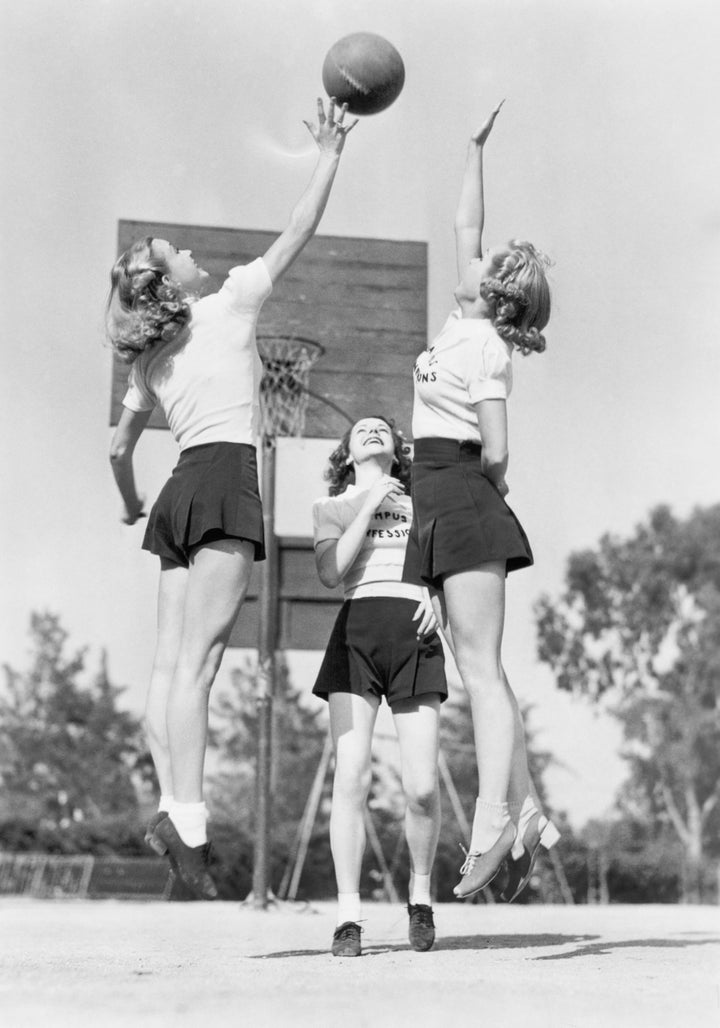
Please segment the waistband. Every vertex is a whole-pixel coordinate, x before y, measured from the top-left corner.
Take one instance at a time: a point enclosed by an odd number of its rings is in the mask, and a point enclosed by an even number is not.
[[[440,437],[429,437],[415,440],[413,460],[417,462],[454,462],[480,460],[482,452],[482,444],[473,440],[457,440]]]
[[[188,447],[180,452],[178,460],[178,466],[181,464],[203,462],[210,461],[219,455],[228,456],[235,455],[241,459],[255,460],[256,456],[256,447],[252,444],[223,441],[215,441]]]

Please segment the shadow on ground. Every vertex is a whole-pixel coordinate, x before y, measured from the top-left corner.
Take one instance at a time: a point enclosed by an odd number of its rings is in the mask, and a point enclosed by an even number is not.
[[[450,936],[437,940],[433,951],[528,949],[552,948],[571,945],[577,947],[569,952],[539,955],[532,959],[548,961],[607,955],[622,949],[683,949],[720,943],[720,936],[700,933],[683,933],[671,938],[639,939],[608,941],[595,941],[601,938],[597,935],[575,935],[546,933],[531,935],[522,934],[486,936],[482,935]],[[253,955],[251,959],[277,959],[295,957],[326,957],[329,952],[329,947],[321,949],[288,950]],[[363,947],[363,956],[373,956],[412,950],[408,944],[376,945]]]

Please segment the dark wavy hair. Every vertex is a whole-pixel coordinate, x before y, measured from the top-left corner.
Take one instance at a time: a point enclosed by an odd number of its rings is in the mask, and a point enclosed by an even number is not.
[[[396,429],[394,420],[379,414],[371,414],[358,419],[347,431],[336,448],[329,457],[329,465],[324,474],[325,480],[329,482],[329,496],[335,496],[344,492],[349,484],[355,484],[355,473],[353,465],[348,463],[350,437],[355,426],[359,421],[374,417],[385,422],[390,428],[394,444],[394,458],[391,470],[407,493],[410,489],[411,448],[400,431]]]
[[[550,263],[549,259],[528,242],[511,240],[506,247],[492,252],[492,262],[495,273],[480,284],[480,294],[491,309],[491,319],[499,335],[524,355],[534,352],[543,352],[547,346],[542,331],[549,321],[551,310],[551,299],[546,270]]]
[[[192,314],[187,293],[169,278],[165,261],[152,254],[152,237],[145,237],[135,243],[119,257],[111,271],[111,286],[106,309],[106,329],[109,342],[122,361],[130,365],[148,346],[172,340],[187,324]]]

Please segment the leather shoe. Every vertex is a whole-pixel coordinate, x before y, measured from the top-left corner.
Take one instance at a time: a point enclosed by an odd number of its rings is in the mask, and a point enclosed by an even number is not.
[[[509,821],[492,847],[484,853],[474,852],[466,853],[466,859],[461,868],[462,878],[454,890],[455,896],[459,899],[464,899],[474,895],[493,881],[511,850],[515,840],[517,830],[515,824]]]
[[[164,846],[164,850],[167,854],[173,871],[183,883],[198,899],[209,900],[217,899],[218,891],[208,870],[209,853],[210,848],[208,843],[195,847],[188,846],[182,841],[170,816],[166,816],[157,824],[153,833],[151,846],[161,853],[159,846]]]
[[[559,840],[559,834],[552,822],[538,812],[529,821],[523,836],[523,854],[517,859],[509,854],[506,861],[507,877],[501,896],[502,901],[510,903],[524,890],[530,880],[536,859],[541,845],[548,850]]]

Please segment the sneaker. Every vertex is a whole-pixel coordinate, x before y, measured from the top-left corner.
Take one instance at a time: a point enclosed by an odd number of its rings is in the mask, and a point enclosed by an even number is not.
[[[153,840],[159,844],[164,845],[170,861],[171,867],[175,874],[198,899],[209,900],[217,899],[218,891],[208,869],[210,848],[208,843],[195,847],[189,847],[182,840],[170,817],[167,816],[157,824],[153,834]]]
[[[162,820],[168,817],[167,811],[159,811],[147,824],[144,838],[147,845],[155,851],[158,855],[163,856],[167,851],[167,845],[159,839],[155,837],[155,830]]]
[[[494,845],[486,853],[471,852],[466,854],[466,859],[461,868],[461,880],[455,888],[454,893],[458,899],[464,899],[478,892],[491,883],[496,876],[510,852],[515,841],[516,833],[516,826],[510,821],[506,825]]]
[[[409,941],[413,949],[420,952],[429,951],[435,942],[435,929],[432,909],[429,905],[421,904],[412,905],[408,903],[409,925],[408,933]]]
[[[345,922],[339,926],[334,931],[331,951],[333,956],[357,957],[361,955],[361,943],[360,938],[362,930],[360,926],[354,922]]]

